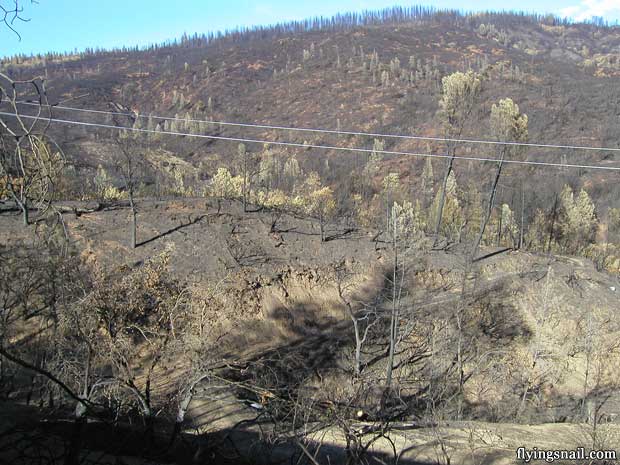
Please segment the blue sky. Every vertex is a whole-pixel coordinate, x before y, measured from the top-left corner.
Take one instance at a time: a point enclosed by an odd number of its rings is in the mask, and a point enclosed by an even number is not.
[[[176,2],[151,0],[90,0],[85,2],[77,0],[38,0],[38,4],[31,4],[29,0],[22,0],[24,4],[24,16],[30,18],[30,23],[15,23],[23,37],[21,41],[4,27],[0,29],[0,57],[18,53],[34,53],[50,51],[68,51],[96,46],[107,48],[125,45],[145,45],[178,37],[185,33],[216,31],[243,25],[265,24],[314,16],[330,16],[339,12],[379,9],[397,4],[406,5],[423,4],[439,8],[453,8],[463,10],[480,10],[497,9],[498,2],[485,0],[479,1],[445,0],[422,2],[399,2],[395,0],[367,0],[363,1],[337,0],[294,1],[286,0],[255,1],[243,0],[180,0]],[[506,0],[498,4],[501,8],[550,13],[582,20],[594,15],[603,17],[611,22],[620,20],[620,0],[548,0],[544,2],[531,0]],[[14,0],[0,0],[2,6],[10,5]]]

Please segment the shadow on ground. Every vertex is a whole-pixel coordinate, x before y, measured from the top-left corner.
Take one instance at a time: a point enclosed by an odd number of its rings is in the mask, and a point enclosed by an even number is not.
[[[110,424],[103,422],[89,422],[81,427],[79,455],[74,459],[69,458],[76,445],[76,423],[56,416],[42,417],[42,412],[34,408],[11,404],[2,404],[2,408],[11,411],[12,421],[3,423],[0,427],[0,463],[9,463],[13,465],[29,465],[35,463],[51,465],[70,464],[168,464],[191,465],[197,464],[226,465],[233,464],[266,465],[287,463],[304,464],[334,464],[347,463],[347,452],[344,447],[325,445],[317,449],[317,445],[310,442],[303,446],[306,452],[294,441],[270,441],[261,434],[259,428],[241,425],[234,429],[204,435],[180,434],[171,442],[171,436],[174,426],[171,422],[157,421],[154,434],[147,432],[144,425]],[[365,465],[394,463],[394,458],[385,453],[373,452],[366,457]],[[398,463],[405,465],[428,465],[432,463],[402,458]],[[312,459],[307,458],[306,451],[312,455]]]

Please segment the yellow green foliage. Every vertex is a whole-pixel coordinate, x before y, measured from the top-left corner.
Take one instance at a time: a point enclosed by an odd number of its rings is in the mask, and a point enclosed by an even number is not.
[[[432,161],[431,157],[426,157],[425,164],[422,175],[422,191],[424,195],[427,195],[433,191],[434,181],[434,177]]]
[[[517,243],[519,235],[519,226],[509,205],[503,203],[497,215],[492,220],[490,226],[486,229],[484,238],[487,244],[496,244],[499,235],[500,245],[508,246],[512,246]]]
[[[479,233],[484,212],[483,211],[482,197],[480,192],[474,182],[469,182],[463,193],[463,215],[467,222],[466,230],[465,232],[468,237],[473,237]]]
[[[242,193],[243,180],[242,176],[232,176],[230,172],[227,168],[222,167],[217,170],[216,175],[212,178],[209,191],[212,196],[222,198],[237,198],[241,197]]]
[[[113,185],[112,180],[108,173],[102,165],[99,165],[93,180],[95,187],[97,198],[103,201],[114,201],[127,198],[127,195],[115,186]]]
[[[392,193],[396,191],[400,186],[400,182],[398,173],[390,173],[384,177],[382,184],[385,193]]]
[[[321,180],[319,175],[315,172],[310,172],[304,182],[302,186],[302,191],[308,194],[320,188],[321,186]]]
[[[439,103],[440,109],[440,114],[449,133],[454,131],[459,132],[462,125],[468,117],[475,99],[480,92],[482,81],[479,75],[471,70],[465,73],[458,72],[445,76],[442,80],[442,96]]]
[[[620,246],[615,244],[604,243],[602,244],[592,244],[583,251],[584,256],[594,261],[600,269],[604,270],[611,273],[620,274]]]
[[[494,136],[501,141],[523,141],[527,139],[528,135],[528,115],[520,114],[518,105],[513,102],[509,97],[505,99],[501,99],[497,105],[493,105],[491,111],[491,129]]]
[[[258,181],[270,188],[273,183],[283,170],[281,158],[275,154],[267,147],[265,147],[260,160],[258,173],[257,177]],[[298,171],[298,165],[297,168],[288,167],[293,171]],[[299,174],[295,174],[296,177]]]
[[[409,201],[405,201],[401,204],[394,202],[391,210],[390,223],[391,232],[397,241],[403,240],[407,241],[412,239],[416,236],[421,234],[425,227],[425,223],[419,202],[413,204]]]
[[[383,158],[382,152],[384,149],[385,144],[383,140],[378,139],[374,139],[373,144],[373,149],[365,166],[363,171],[363,175],[366,181],[370,183],[374,177],[378,174],[381,162]]]
[[[0,200],[6,200],[11,198],[11,195],[9,187],[9,181],[5,175],[0,180]],[[17,178],[14,178],[10,181],[15,189],[19,189],[23,182],[22,178],[21,177]]]
[[[452,239],[457,237],[464,222],[463,212],[458,197],[458,186],[453,172],[451,172],[448,178],[444,208],[442,214],[442,234]],[[441,191],[437,191],[431,211],[431,223],[435,224],[437,214],[438,215]]]
[[[21,144],[19,162],[18,164],[16,159],[7,164],[14,168],[7,172],[5,163],[0,163],[0,199],[8,199],[14,194],[23,201],[38,202],[50,199],[53,194],[53,187],[58,184],[64,165],[64,161],[60,153],[55,151],[41,138],[34,136],[28,136],[28,143]]]
[[[268,191],[259,191],[256,196],[257,204],[268,208],[277,209],[283,209],[291,203],[291,199],[282,191],[278,189]]]
[[[364,227],[369,227],[374,219],[374,218],[371,214],[372,209],[371,209],[370,205],[364,202],[362,196],[359,194],[354,194],[351,199],[354,215],[360,225]]]
[[[306,210],[308,214],[316,216],[320,218],[329,218],[334,212],[336,208],[336,203],[334,198],[332,189],[329,187],[322,187],[310,193],[306,206]]]
[[[323,187],[319,176],[315,171],[308,174],[303,184],[297,189],[295,194],[290,200],[290,206],[294,209],[309,215],[316,216],[322,219],[329,217],[335,211],[336,207],[333,191],[330,187]]]
[[[101,199],[107,201],[114,201],[128,198],[127,197],[127,194],[114,186],[110,185],[104,187],[99,194]]]
[[[529,227],[525,236],[525,243],[527,248],[531,250],[541,252],[545,251],[549,237],[549,224],[547,216],[544,211],[538,209],[535,214],[534,218]]]
[[[563,190],[560,197],[562,209],[562,213],[559,226],[562,234],[562,240],[564,248],[570,252],[578,252],[594,241],[594,237],[598,224],[594,205],[586,191],[582,189],[576,199],[570,186],[566,185]]]
[[[303,172],[296,158],[292,157],[287,160],[284,166],[284,175],[292,179],[295,179],[301,176]]]
[[[306,200],[303,196],[299,195],[296,195],[291,198],[291,206],[294,210],[303,211],[305,210],[307,201]]]
[[[187,197],[191,197],[196,195],[195,189],[191,186],[188,186],[186,180],[186,176],[180,168],[174,167],[171,173],[172,183],[170,191],[172,195]]]

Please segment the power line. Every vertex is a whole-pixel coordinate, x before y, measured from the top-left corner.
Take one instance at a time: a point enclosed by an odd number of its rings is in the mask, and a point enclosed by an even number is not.
[[[206,123],[215,125],[262,129],[285,130],[297,132],[304,132],[330,134],[374,137],[443,142],[450,142],[493,145],[502,145],[540,148],[595,151],[601,151],[620,152],[620,148],[565,145],[518,142],[508,142],[472,139],[462,139],[426,136],[361,132],[355,131],[343,131],[326,129],[300,128],[283,126],[219,121],[215,121],[192,119],[152,115],[147,115],[136,113],[118,112],[70,107],[59,105],[45,105],[61,110],[83,112],[87,113],[126,116],[138,118],[152,118],[161,120],[193,122],[198,123]],[[23,101],[20,101],[15,103],[26,105],[39,106],[39,103]]]
[[[397,151],[377,150],[353,147],[343,147],[301,143],[274,141],[234,137],[219,136],[169,131],[161,131],[113,125],[52,118],[44,118],[27,115],[18,115],[7,112],[0,112],[1,116],[18,117],[29,119],[38,119],[46,122],[112,129],[151,134],[182,136],[214,140],[262,144],[303,148],[309,148],[362,153],[379,153],[388,155],[411,156],[429,158],[453,158],[447,154],[434,154]],[[606,171],[620,171],[620,167],[606,167],[598,165],[590,165],[546,162],[511,160],[502,160],[506,164],[557,167],[584,169],[592,169]],[[462,160],[499,163],[502,159],[490,158],[464,156],[454,156],[455,160]]]

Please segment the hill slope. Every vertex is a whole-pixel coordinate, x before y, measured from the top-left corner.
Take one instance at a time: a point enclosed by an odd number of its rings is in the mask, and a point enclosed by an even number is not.
[[[455,71],[471,68],[486,75],[480,102],[463,137],[489,139],[489,108],[501,98],[511,97],[528,117],[531,142],[618,147],[618,117],[620,110],[620,32],[618,28],[579,24],[561,24],[548,19],[506,14],[464,16],[438,13],[403,19],[396,13],[385,12],[384,19],[362,27],[343,22],[331,28],[291,32],[275,29],[212,40],[187,39],[179,44],[141,51],[107,52],[43,60],[26,60],[18,65],[6,60],[3,68],[11,76],[20,78],[46,73],[51,101],[79,107],[106,110],[130,109],[148,115],[188,117],[216,121],[249,122],[296,127],[323,128],[394,134],[440,136],[443,130],[437,115],[441,78]],[[181,122],[174,128],[224,136],[372,148],[372,138],[203,125],[195,128]],[[591,186],[603,212],[617,195],[613,174],[518,167],[506,170],[510,176],[534,186],[553,175],[561,178],[551,184],[566,182]],[[197,168],[219,156],[219,163],[228,164],[237,147],[232,143],[167,136],[144,142],[143,151],[163,147]],[[106,144],[111,132],[92,128],[64,127],[54,130],[70,158],[79,166],[108,162],[97,146]],[[363,155],[315,150],[286,149],[290,153],[299,153],[304,168],[315,170],[332,184],[360,165]],[[520,156],[532,160],[615,165],[618,157],[612,153],[532,149]],[[442,143],[385,139],[386,150],[444,152]],[[405,158],[389,162],[383,170],[398,169],[402,179],[417,182],[424,160]],[[57,117],[131,125],[134,119],[56,111]],[[456,171],[461,184],[490,170],[488,164],[466,163]],[[458,149],[459,154],[494,155],[493,147],[462,144]],[[163,126],[163,120],[140,121],[141,128]],[[532,199],[533,206],[548,200],[542,196]],[[317,160],[329,157],[329,168]],[[260,151],[260,145],[249,144],[251,150]],[[502,193],[502,200],[510,200],[509,193]]]

